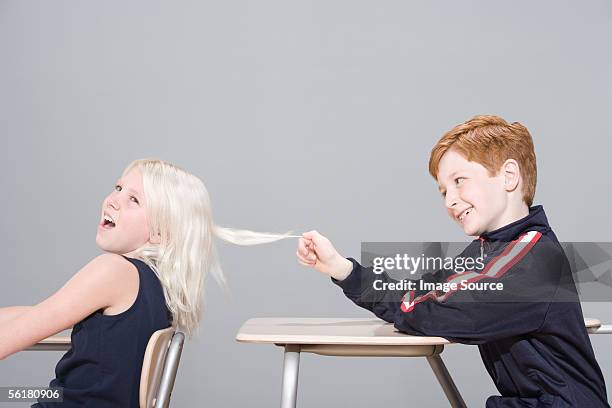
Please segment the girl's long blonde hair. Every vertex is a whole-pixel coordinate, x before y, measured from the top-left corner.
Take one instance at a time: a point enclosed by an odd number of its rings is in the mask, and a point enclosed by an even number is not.
[[[213,237],[239,245],[252,245],[272,242],[287,238],[288,234],[259,233],[251,231],[219,227],[213,223],[209,194],[204,184],[199,178],[172,164],[158,159],[141,159],[130,163],[124,171],[124,175],[137,166],[141,171],[151,233],[159,236],[160,244],[146,244],[134,252],[134,256],[146,263],[157,275],[162,285],[167,306],[173,317],[173,325],[186,333],[190,338],[198,326],[202,313],[204,298],[204,283],[208,274],[212,273],[220,283],[225,284],[225,279],[218,260]]]

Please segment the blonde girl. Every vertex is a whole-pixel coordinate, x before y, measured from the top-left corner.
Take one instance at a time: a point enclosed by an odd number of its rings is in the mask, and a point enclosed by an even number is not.
[[[160,160],[144,159],[129,164],[109,195],[103,201],[95,243],[105,252],[89,262],[52,296],[37,305],[0,308],[0,360],[5,358],[59,332],[72,327],[72,347],[58,363],[50,386],[63,388],[63,403],[57,404],[40,402],[32,407],[138,407],[138,394],[141,366],[147,341],[153,332],[171,325],[191,336],[197,328],[202,312],[205,279],[210,272],[224,282],[215,249],[214,237],[237,244],[248,245],[272,242],[288,236],[280,234],[265,234],[219,227],[213,223],[209,196],[201,179],[174,165]]]

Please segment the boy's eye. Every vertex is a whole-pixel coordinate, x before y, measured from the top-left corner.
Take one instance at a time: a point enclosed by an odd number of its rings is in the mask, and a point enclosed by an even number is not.
[[[463,180],[466,178],[462,177],[458,177],[455,179],[455,183],[458,184],[459,182],[459,180]]]
[[[138,204],[139,204],[139,202],[137,198],[133,196],[130,196],[130,200]]]
[[[115,185],[114,190],[120,192],[122,189],[123,188],[119,185]]]

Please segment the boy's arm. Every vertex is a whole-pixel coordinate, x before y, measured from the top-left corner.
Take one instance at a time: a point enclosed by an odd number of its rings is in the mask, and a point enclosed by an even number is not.
[[[296,254],[300,263],[305,266],[309,266],[331,277],[333,282],[343,288],[345,294],[356,304],[373,312],[380,318],[389,322],[393,322],[396,311],[405,291],[395,291],[377,290],[374,286],[374,281],[379,279],[381,284],[396,284],[400,282],[390,277],[384,272],[380,275],[375,274],[371,268],[365,268],[352,258],[345,258],[339,254],[329,240],[316,231],[311,231],[303,234],[303,238],[299,240]],[[441,270],[436,272],[423,275],[420,280],[430,282],[437,282],[445,280],[452,272]]]
[[[388,322],[395,322],[395,317],[407,291],[398,289],[392,290],[386,290],[380,289],[389,285],[398,285],[402,282],[392,278],[385,272],[381,274],[375,274],[372,267],[363,267],[359,262],[352,258],[347,258],[352,264],[352,269],[346,278],[341,280],[331,277],[332,282],[341,287],[346,296],[359,306],[371,311],[378,317]],[[445,270],[441,270],[431,273],[426,273],[417,280],[412,280],[412,284],[415,288],[414,294],[424,294],[428,292],[418,289],[419,281],[431,283],[444,282],[452,273]]]
[[[373,293],[367,283],[374,274],[354,261],[355,267],[349,276],[343,281],[334,280],[343,290],[346,295],[357,304],[371,311],[384,320],[394,323],[399,330],[410,334],[443,337],[465,344],[480,344],[497,339],[524,334],[535,331],[543,324],[550,304],[558,290],[564,256],[561,251],[549,243],[536,245],[542,234],[533,232],[530,236],[522,236],[523,243],[516,241],[509,244],[504,252],[488,262],[482,273],[466,281],[477,283],[501,283],[505,286],[502,292],[460,290],[446,293],[438,292],[409,291],[400,297],[397,291]],[[458,281],[465,277],[457,275],[448,279]]]

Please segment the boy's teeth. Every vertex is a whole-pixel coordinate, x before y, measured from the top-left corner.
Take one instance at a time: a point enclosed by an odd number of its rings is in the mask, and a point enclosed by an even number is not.
[[[466,216],[471,212],[472,207],[471,207],[467,209],[466,209],[459,218],[460,222],[461,220],[462,222],[465,217]]]

